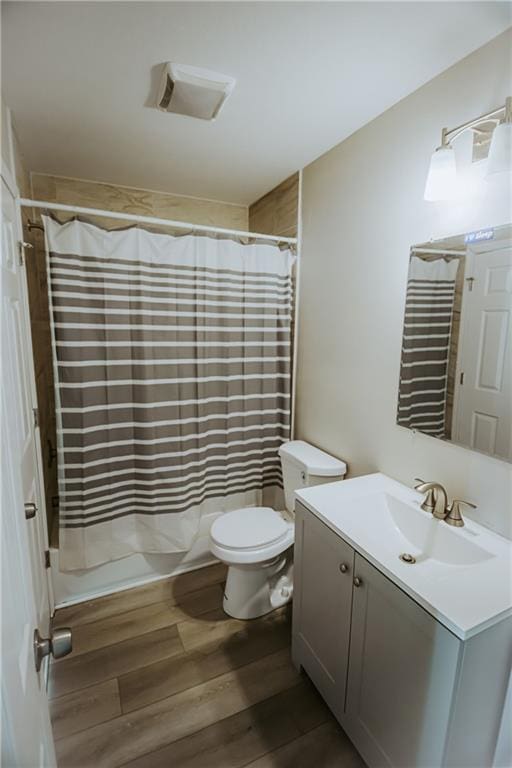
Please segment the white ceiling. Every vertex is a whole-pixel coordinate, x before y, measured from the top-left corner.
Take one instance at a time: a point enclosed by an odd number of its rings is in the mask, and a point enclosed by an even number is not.
[[[246,204],[252,202],[292,172],[311,161],[439,73],[507,28],[511,24],[510,3],[486,2],[38,2],[2,2],[2,86],[5,99],[13,111],[18,134],[28,169]],[[208,68],[237,77],[237,87],[215,123],[204,122],[150,108],[157,65],[169,60]]]

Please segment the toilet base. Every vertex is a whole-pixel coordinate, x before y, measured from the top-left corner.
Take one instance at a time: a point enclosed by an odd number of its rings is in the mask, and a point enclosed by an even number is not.
[[[266,563],[262,563],[252,566],[244,566],[230,565],[224,592],[223,607],[225,613],[234,618],[245,620],[253,619],[262,616],[283,605],[291,600],[293,588],[292,575],[292,563],[291,552]]]

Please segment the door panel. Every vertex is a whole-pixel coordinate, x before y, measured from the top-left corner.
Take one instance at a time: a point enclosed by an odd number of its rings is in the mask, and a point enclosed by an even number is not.
[[[31,768],[49,768],[56,765],[43,672],[36,673],[33,650],[33,634],[36,627],[46,636],[49,629],[49,603],[46,572],[42,561],[41,536],[45,523],[40,516],[27,522],[23,503],[33,501],[40,506],[32,407],[33,372],[29,360],[30,352],[26,308],[17,250],[16,206],[10,191],[2,180],[1,284],[2,288],[2,360],[1,429],[2,471],[2,720],[4,743],[2,747],[2,765]]]
[[[352,597],[352,584],[354,552],[344,541],[301,505],[296,505],[295,575],[292,653],[296,664],[302,666],[311,678],[331,709],[339,718],[344,710]],[[346,566],[345,572],[340,571],[340,566]]]
[[[4,251],[8,267],[2,274],[8,276],[4,291],[9,297],[10,312],[8,334],[11,341],[12,370],[15,381],[14,385],[19,396],[13,406],[16,411],[17,426],[15,432],[19,445],[24,502],[36,504],[38,510],[35,517],[27,522],[27,529],[31,554],[33,588],[36,599],[39,631],[46,636],[49,632],[51,612],[53,608],[51,589],[44,554],[49,545],[40,449],[40,435],[35,423],[34,412],[37,402],[30,329],[26,272],[20,261],[17,245],[17,213],[13,198],[4,196],[2,228],[8,233],[4,238],[11,252]],[[27,251],[27,258],[31,258],[31,252]]]
[[[355,559],[355,574],[362,584],[354,589],[347,700],[347,729],[370,768],[388,766],[395,768],[430,768],[441,765],[448,726],[452,694],[461,642],[357,553]]]
[[[23,511],[21,477],[19,471],[10,460],[11,454],[8,435],[14,419],[9,417],[9,403],[6,403],[5,392],[13,392],[12,383],[7,385],[5,372],[3,376],[2,422],[2,553],[2,737],[7,739],[2,748],[2,765],[6,768],[50,768],[56,764],[49,716],[44,677],[36,673],[32,645],[32,636],[37,623],[36,609],[32,587],[29,546]]]

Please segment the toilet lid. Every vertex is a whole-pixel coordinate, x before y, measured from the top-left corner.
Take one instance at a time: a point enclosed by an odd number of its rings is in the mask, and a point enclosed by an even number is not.
[[[211,537],[219,546],[241,549],[260,547],[273,543],[284,536],[288,529],[286,522],[274,509],[266,507],[249,507],[225,513],[214,522],[211,529]]]

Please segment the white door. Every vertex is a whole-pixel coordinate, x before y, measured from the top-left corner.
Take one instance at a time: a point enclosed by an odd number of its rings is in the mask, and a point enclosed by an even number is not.
[[[463,297],[462,332],[457,379],[458,383],[455,429],[455,439],[462,444],[512,461],[512,247],[503,243],[501,247],[472,254],[468,263],[466,284]]]
[[[2,178],[1,269],[2,298],[1,399],[2,502],[1,534],[2,542],[2,766],[21,768],[49,768],[56,765],[45,684],[44,665],[39,673],[35,667],[33,647],[33,632],[37,627],[43,636],[48,636],[50,611],[46,571],[44,567],[44,539],[40,536],[46,522],[40,518],[44,512],[38,483],[37,460],[33,414],[33,374],[29,354],[26,306],[17,246],[18,234],[15,200]],[[34,519],[26,520],[25,503],[40,507]]]

